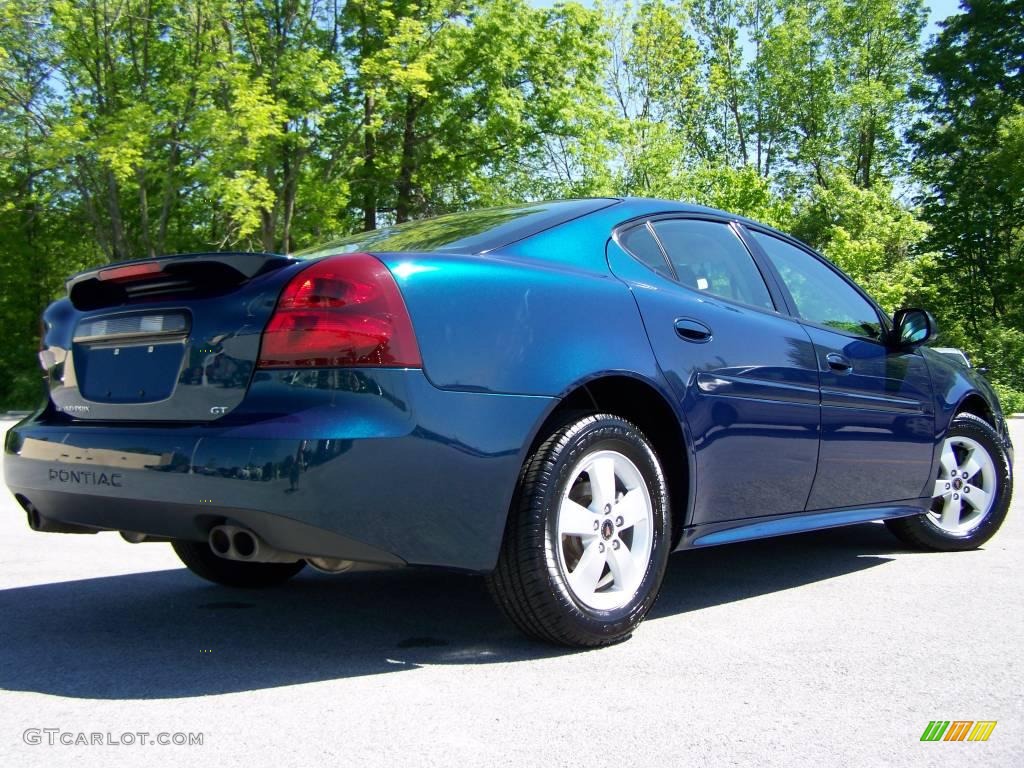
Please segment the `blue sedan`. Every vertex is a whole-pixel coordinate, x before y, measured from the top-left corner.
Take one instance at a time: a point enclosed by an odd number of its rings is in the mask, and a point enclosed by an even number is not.
[[[906,308],[890,318],[850,279],[810,248],[776,230],[721,211],[655,199],[587,199],[466,212],[369,232],[296,254],[200,253],[109,265],[72,276],[64,296],[45,311],[41,359],[49,394],[38,411],[8,432],[4,477],[36,531],[84,534],[116,530],[130,542],[169,541],[188,568],[207,580],[238,587],[275,586],[309,565],[326,572],[416,564],[483,573],[507,617],[534,638],[574,646],[599,646],[628,638],[656,601],[670,552],[880,519],[909,546],[937,550],[975,549],[995,534],[1007,513],[1011,491],[1011,448],[997,396],[979,373],[925,347],[936,331],[929,313]]]

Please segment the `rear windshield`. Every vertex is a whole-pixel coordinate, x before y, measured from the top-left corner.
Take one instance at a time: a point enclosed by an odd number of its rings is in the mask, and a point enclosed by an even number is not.
[[[486,209],[450,214],[361,233],[313,247],[294,254],[297,258],[310,259],[333,254],[360,251],[396,252],[409,251],[440,251],[470,253],[482,253],[522,239],[578,217],[612,205],[617,199],[601,198],[537,203]]]

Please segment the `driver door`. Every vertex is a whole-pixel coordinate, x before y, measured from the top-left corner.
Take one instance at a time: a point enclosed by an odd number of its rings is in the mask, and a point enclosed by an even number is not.
[[[811,510],[853,506],[865,506],[930,496],[929,482],[934,448],[934,410],[932,386],[928,369],[920,350],[893,350],[886,343],[888,328],[879,310],[846,277],[811,252],[766,232],[751,231],[755,243],[760,247],[775,270],[789,302],[812,341],[821,385],[821,442],[817,472],[806,509]]]

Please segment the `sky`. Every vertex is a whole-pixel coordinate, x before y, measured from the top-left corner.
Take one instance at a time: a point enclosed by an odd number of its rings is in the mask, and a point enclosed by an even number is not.
[[[932,0],[926,3],[929,10],[928,22],[924,31],[925,40],[938,31],[937,22],[942,20],[958,12],[959,0]],[[549,7],[554,5],[558,0],[527,0],[532,7]],[[593,4],[587,0],[579,0],[585,5]]]
[[[929,20],[925,30],[926,37],[936,33],[938,31],[937,22],[946,18],[959,12],[959,4],[958,0],[933,0],[928,4],[929,8]]]

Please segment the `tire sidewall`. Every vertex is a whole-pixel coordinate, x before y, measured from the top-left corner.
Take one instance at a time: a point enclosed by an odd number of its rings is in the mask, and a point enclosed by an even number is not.
[[[927,513],[918,517],[922,534],[947,547],[973,548],[990,539],[1000,527],[1008,512],[1012,493],[1012,470],[1007,453],[1000,437],[987,423],[978,418],[962,416],[955,417],[942,442],[952,437],[969,437],[982,445],[992,459],[996,473],[996,498],[980,525],[965,533],[952,533],[942,529],[932,521]]]
[[[545,559],[548,569],[550,585],[555,597],[566,609],[569,618],[582,632],[610,636],[629,632],[649,610],[656,599],[667,563],[670,538],[667,487],[659,462],[651,446],[635,426],[617,417],[600,415],[570,428],[567,440],[553,462],[551,482],[547,485],[543,502]],[[596,609],[581,603],[567,582],[559,552],[558,515],[563,495],[575,469],[586,456],[600,450],[616,451],[630,460],[640,472],[652,502],[652,535],[651,552],[643,578],[631,600],[620,608],[605,610]]]

